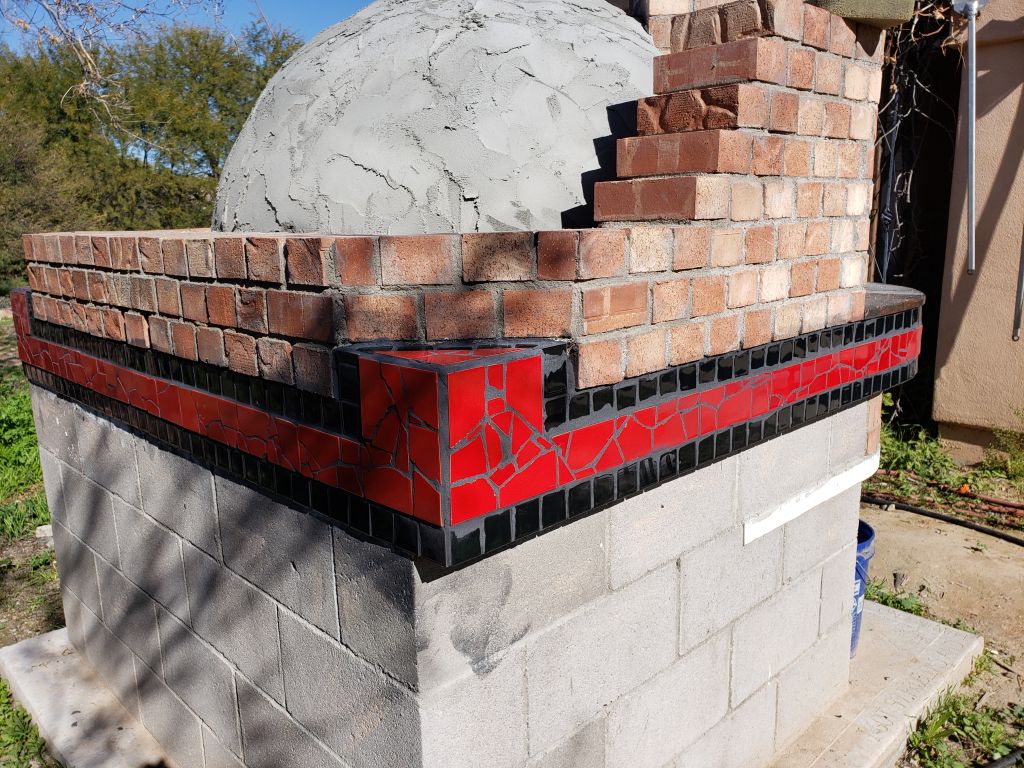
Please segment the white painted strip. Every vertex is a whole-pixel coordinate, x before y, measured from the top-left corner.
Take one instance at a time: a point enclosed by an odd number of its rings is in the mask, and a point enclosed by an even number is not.
[[[744,545],[749,544],[802,515],[808,511],[830,500],[875,474],[880,465],[880,453],[876,453],[870,457],[828,480],[815,489],[798,495],[785,502],[762,518],[746,523],[744,527]]]

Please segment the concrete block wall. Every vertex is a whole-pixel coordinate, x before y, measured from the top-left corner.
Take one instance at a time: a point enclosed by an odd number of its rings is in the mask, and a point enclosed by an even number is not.
[[[869,406],[853,408],[450,574],[359,540],[154,445],[42,389],[32,393],[69,629],[73,641],[119,697],[183,767],[396,766],[582,767],[762,766],[847,684],[858,487],[850,489],[745,547],[742,526],[862,461],[868,448]]]

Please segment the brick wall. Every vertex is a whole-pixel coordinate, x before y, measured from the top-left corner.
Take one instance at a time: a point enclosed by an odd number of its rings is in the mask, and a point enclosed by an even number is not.
[[[79,330],[327,393],[332,389],[328,350],[338,343],[379,339],[431,341],[505,336],[570,338],[578,343],[580,387],[605,384],[703,357],[791,336],[860,317],[867,274],[873,146],[880,82],[880,35],[793,0],[743,0],[683,15],[650,17],[652,32],[669,53],[654,60],[656,94],[638,104],[638,136],[619,141],[618,180],[597,185],[595,207],[602,229],[389,237],[354,237],[215,234],[208,231],[26,235],[24,243],[36,317]],[[674,12],[673,0],[650,0],[649,11]]]

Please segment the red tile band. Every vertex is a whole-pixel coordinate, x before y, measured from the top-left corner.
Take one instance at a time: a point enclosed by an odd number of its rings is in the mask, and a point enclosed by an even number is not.
[[[365,354],[357,350],[361,399],[361,440],[345,437],[176,382],[146,374],[31,335],[27,293],[15,291],[11,296],[21,359],[28,364],[212,440],[398,512],[441,527],[456,526],[603,473],[613,472],[638,460],[767,415],[786,406],[904,366],[919,355],[922,329],[918,326],[699,390],[557,432],[544,427],[544,353],[539,349],[496,345],[492,348],[380,351]]]

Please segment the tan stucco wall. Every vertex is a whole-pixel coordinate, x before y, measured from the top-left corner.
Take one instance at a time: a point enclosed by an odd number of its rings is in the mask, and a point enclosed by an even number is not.
[[[992,0],[985,9],[979,32],[978,65],[978,179],[977,274],[965,275],[967,232],[966,86],[962,90],[959,126],[937,352],[937,374],[933,415],[948,438],[994,428],[1022,429],[1012,410],[1024,407],[1024,341],[1015,343],[1011,340],[1015,297],[1024,233],[1024,0]],[[956,429],[952,425],[976,429]]]

